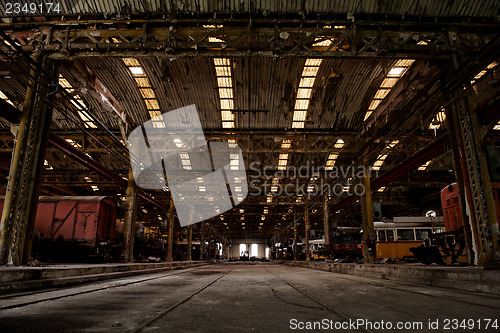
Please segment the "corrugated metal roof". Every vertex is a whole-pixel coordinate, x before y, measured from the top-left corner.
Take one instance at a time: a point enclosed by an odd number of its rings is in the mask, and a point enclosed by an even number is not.
[[[499,15],[500,2],[493,0],[477,0],[473,1],[467,0],[444,1],[426,0],[364,0],[356,1],[334,0],[282,0],[278,1],[270,0],[171,0],[167,1],[155,0],[129,0],[125,2],[121,0],[64,0],[60,1],[61,6],[61,14],[70,15],[88,14],[171,13],[197,14],[228,13],[259,13],[268,14],[272,13],[337,14],[353,13],[358,14],[381,14],[403,16],[458,17],[495,17]],[[11,1],[5,0],[0,0],[0,16],[6,16],[6,4]],[[34,2],[29,0],[17,0],[16,3],[27,4]]]

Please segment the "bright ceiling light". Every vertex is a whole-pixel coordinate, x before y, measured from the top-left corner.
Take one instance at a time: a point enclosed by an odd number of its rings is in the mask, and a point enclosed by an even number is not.
[[[131,70],[132,75],[144,75],[143,69],[140,67],[129,67],[130,72]]]
[[[387,77],[401,77],[405,71],[407,69],[403,67],[392,67],[387,75]]]
[[[343,148],[344,144],[344,141],[342,139],[338,139],[334,146],[334,148],[338,148],[339,149]]]

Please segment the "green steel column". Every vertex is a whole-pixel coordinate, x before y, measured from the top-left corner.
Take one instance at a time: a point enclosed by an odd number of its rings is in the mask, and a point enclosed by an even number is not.
[[[47,102],[48,94],[52,92],[52,83],[57,80],[57,68],[56,63],[45,58],[39,54],[35,56],[35,60],[47,75],[40,73],[38,69],[33,66],[31,70],[29,84],[26,95],[19,130],[16,137],[16,143],[12,158],[6,195],[0,225],[0,265],[12,264],[17,265],[26,264],[30,258],[31,244],[40,189],[41,175],[43,171],[43,165],[47,143],[47,139],[52,117],[52,107]]]

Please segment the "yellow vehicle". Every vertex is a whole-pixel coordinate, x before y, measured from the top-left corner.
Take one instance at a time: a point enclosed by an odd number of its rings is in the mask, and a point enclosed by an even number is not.
[[[311,252],[311,259],[314,260],[325,260],[326,256],[324,251],[325,245],[325,240],[323,239],[318,239],[316,240],[310,240],[309,243],[309,248]]]
[[[376,245],[377,258],[382,258],[405,259],[410,257],[414,257],[410,249],[411,248],[420,246],[424,240],[428,238],[434,233],[443,231],[443,217],[394,217],[393,221],[389,222],[375,222],[374,225],[377,238]]]

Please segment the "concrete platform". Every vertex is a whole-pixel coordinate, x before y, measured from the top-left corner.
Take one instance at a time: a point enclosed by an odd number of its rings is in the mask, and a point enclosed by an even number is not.
[[[0,332],[17,333],[69,332],[74,333],[101,332],[105,333],[142,332],[224,332],[316,332],[320,331],[339,332],[498,332],[493,323],[499,324],[500,296],[424,286],[405,285],[389,280],[342,274],[269,263],[228,263],[179,270],[142,276],[138,276],[54,290],[0,297]],[[452,329],[448,320],[466,321],[468,328]],[[305,329],[318,323],[324,325],[322,329]],[[383,320],[385,329],[378,329]],[[405,328],[396,328],[402,324]]]
[[[181,262],[155,263],[140,263],[122,264],[118,263],[104,264],[84,264],[50,265],[42,267],[0,267],[0,294],[18,291],[57,287],[119,278],[137,275],[156,273],[183,268],[195,267],[209,264],[205,261],[185,261]]]
[[[362,264],[340,263],[331,263],[315,261],[277,261],[275,262],[296,267],[310,268],[319,270],[352,275],[403,282],[416,285],[432,286],[450,289],[478,292],[500,295],[500,271],[496,270],[485,270],[480,268],[470,267],[434,266],[419,264]]]

